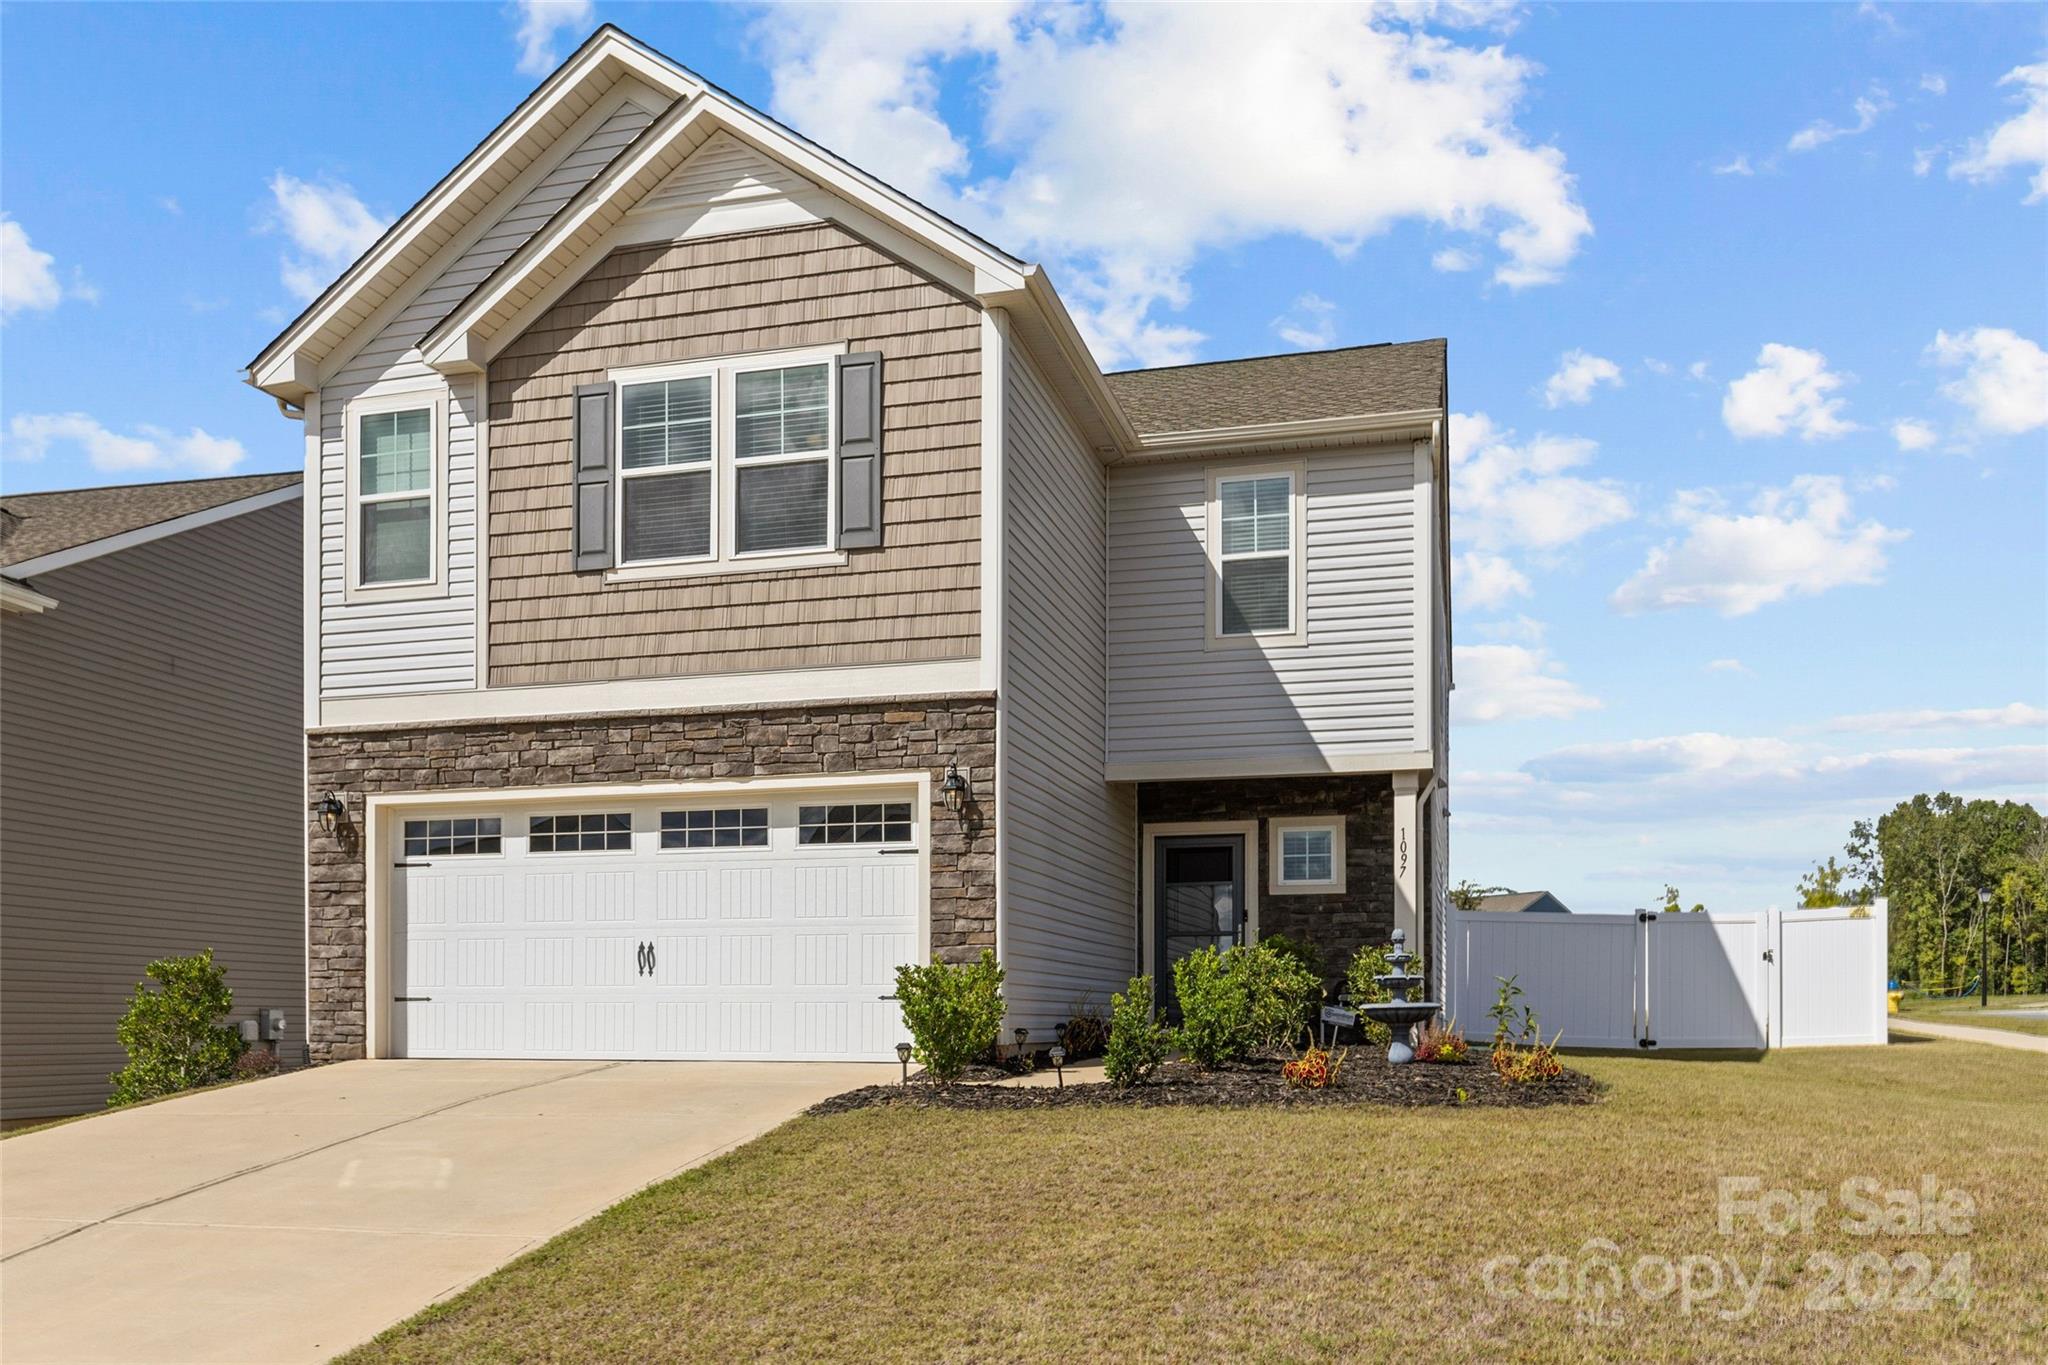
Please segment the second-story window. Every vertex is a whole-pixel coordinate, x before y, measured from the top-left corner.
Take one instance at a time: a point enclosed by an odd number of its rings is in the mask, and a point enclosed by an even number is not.
[[[624,559],[630,561],[700,558],[711,554],[713,491],[713,376],[705,375],[621,386],[620,473]]]
[[[1218,478],[1216,486],[1219,582],[1217,633],[1225,637],[1291,633],[1294,628],[1294,480],[1289,472]]]
[[[742,558],[829,551],[833,548],[832,362],[815,352],[800,357],[746,358],[631,371],[618,376],[618,519],[621,566],[721,563]]]
[[[349,593],[410,596],[435,591],[441,576],[442,547],[441,428],[444,408],[439,395],[415,392],[350,402],[346,413],[347,459]]]

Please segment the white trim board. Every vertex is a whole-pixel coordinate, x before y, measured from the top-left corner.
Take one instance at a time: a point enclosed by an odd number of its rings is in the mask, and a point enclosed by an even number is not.
[[[1223,778],[1395,773],[1407,771],[1428,772],[1434,765],[1429,751],[1403,751],[1289,750],[1253,758],[1108,764],[1105,777],[1110,781],[1175,781]]]
[[[531,720],[546,717],[614,714],[646,711],[731,710],[770,706],[857,703],[898,697],[984,695],[978,658],[829,669],[805,669],[503,688],[485,688],[322,699],[314,729],[341,730],[369,727]]]
[[[283,487],[110,536],[6,566],[5,576],[19,579],[52,572],[235,517],[285,503],[303,495],[304,483],[295,483]]]

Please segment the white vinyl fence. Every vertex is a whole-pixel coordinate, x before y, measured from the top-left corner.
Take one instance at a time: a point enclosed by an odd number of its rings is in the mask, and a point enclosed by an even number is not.
[[[1473,1039],[1487,1037],[1500,978],[1515,977],[1522,1003],[1535,1008],[1542,1035],[1569,1047],[1763,1049],[1768,1047],[1881,1044],[1886,1040],[1887,903],[1880,900],[1859,918],[1854,908],[1736,913],[1557,914],[1449,911],[1446,1013]]]

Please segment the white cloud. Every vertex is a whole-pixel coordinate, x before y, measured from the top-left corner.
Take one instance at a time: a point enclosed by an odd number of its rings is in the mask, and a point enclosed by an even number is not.
[[[1940,366],[1964,370],[1958,378],[1941,386],[1943,395],[1969,409],[1978,428],[1996,434],[2019,434],[2048,425],[2048,354],[2036,343],[2006,328],[1978,327],[1955,335],[1940,331],[1926,351]]]
[[[1938,435],[1934,427],[1925,421],[1909,418],[1896,420],[1891,426],[1891,433],[1899,450],[1905,452],[1920,451],[1931,447],[1938,441]]]
[[[2015,702],[1999,707],[1948,710],[1926,709],[1877,712],[1839,717],[1829,722],[1826,728],[1830,730],[1863,733],[1890,733],[1921,730],[1972,729],[2048,729],[2048,708],[2021,702]]]
[[[1974,794],[2048,783],[2048,745],[2025,745],[1985,748],[1890,749],[1847,753],[1773,737],[1739,737],[1702,732],[1689,734],[1571,746],[1543,754],[1521,766],[1528,784],[1516,790],[1503,783],[1467,794],[1470,806],[1512,799],[1517,808],[1608,823],[1624,820],[1651,822],[1673,817],[1702,821],[1726,813],[1753,819],[1759,811],[1894,802],[1919,791],[1948,790]]]
[[[1477,622],[1468,629],[1481,638],[1498,641],[1541,644],[1547,635],[1547,626],[1542,622],[1526,615],[1518,615],[1509,619]]]
[[[1457,684],[1452,694],[1453,717],[1462,724],[1531,719],[1567,719],[1583,711],[1597,709],[1603,704],[1563,676],[1564,670],[1544,649],[1508,644],[1454,646],[1454,670]]]
[[[1481,262],[1475,253],[1465,249],[1452,247],[1438,250],[1431,257],[1432,268],[1440,272],[1453,273],[1468,271],[1476,267]]]
[[[1425,11],[1400,8],[1111,5],[1100,11],[1058,6],[776,6],[758,20],[772,74],[772,112],[887,180],[1011,248],[1048,262],[1102,362],[1157,364],[1189,359],[1202,335],[1166,316],[1189,300],[1188,270],[1203,251],[1284,235],[1307,236],[1343,256],[1403,222],[1417,221],[1462,235],[1470,247],[1491,240],[1495,281],[1515,288],[1558,280],[1592,229],[1560,149],[1533,141],[1515,122],[1538,72],[1497,39],[1472,44],[1427,28]],[[990,174],[941,115],[942,67],[974,66],[984,119],[971,141],[1002,153],[1008,168]],[[1226,85],[1190,77],[1229,69]],[[1455,21],[1496,15],[1490,10],[1451,13]]]
[[[160,196],[156,201],[161,209],[166,213],[172,216],[182,216],[183,210],[180,200],[173,196]]]
[[[48,311],[58,306],[65,292],[54,270],[55,257],[34,247],[25,229],[13,219],[0,216],[0,316],[11,317],[21,311]]]
[[[1889,97],[1882,88],[1873,87],[1869,94],[1857,98],[1852,105],[1857,118],[1852,126],[1841,126],[1820,118],[1797,132],[1788,140],[1787,150],[1797,153],[1810,151],[1842,137],[1859,135],[1869,130],[1881,115],[1892,107]]]
[[[1288,313],[1273,319],[1270,325],[1276,334],[1291,345],[1304,349],[1317,349],[1331,346],[1336,336],[1336,319],[1337,307],[1333,302],[1313,293],[1306,293],[1296,299]]]
[[[591,0],[515,0],[511,10],[517,19],[516,38],[522,49],[516,68],[523,74],[539,77],[548,74],[559,60],[556,48],[557,37],[565,32],[574,33],[590,27],[594,18],[594,7]]]
[[[1826,358],[1821,352],[1770,342],[1760,349],[1756,369],[1729,383],[1721,411],[1729,432],[1740,438],[1782,435],[1794,430],[1806,441],[1840,436],[1857,428],[1842,416],[1843,400],[1834,394],[1846,382],[1842,376],[1828,370]]]
[[[16,460],[41,460],[54,444],[76,444],[96,470],[113,473],[168,469],[189,469],[205,474],[226,474],[246,457],[239,441],[214,436],[195,426],[183,437],[154,426],[139,426],[137,435],[120,435],[86,414],[73,412],[56,414],[15,414],[10,421],[6,454]]]
[[[1939,146],[1929,148],[1915,148],[1913,153],[1912,172],[1916,177],[1923,177],[1928,174],[1941,150]]]
[[[1939,73],[1926,73],[1919,78],[1919,87],[1922,92],[1938,97],[1945,96],[1948,88],[1946,78]]]
[[[1540,434],[1520,442],[1513,431],[1496,427],[1485,414],[1452,414],[1451,423],[1453,530],[1461,541],[1490,552],[1511,548],[1554,551],[1596,530],[1627,519],[1633,512],[1628,498],[1614,480],[1589,480],[1566,472],[1590,463],[1599,449],[1590,439]]]
[[[300,299],[310,301],[383,233],[391,221],[370,210],[349,186],[338,182],[309,183],[279,170],[268,183],[273,202],[265,227],[282,233],[298,253],[280,259],[281,276],[287,288]]]
[[[1999,85],[2017,87],[2015,99],[2023,105],[2020,112],[1971,142],[1964,153],[1950,160],[1948,175],[1982,184],[2000,178],[2007,170],[2033,168],[2025,201],[2030,204],[2048,198],[2048,61],[2014,68],[2000,79]]]
[[[1583,404],[1589,401],[1596,387],[1604,383],[1619,388],[1624,385],[1620,369],[1613,361],[1574,348],[1561,356],[1558,370],[1546,382],[1543,395],[1546,406],[1553,409],[1566,404]]]
[[[1741,616],[1788,597],[1816,595],[1841,586],[1879,584],[1887,565],[1885,546],[1906,536],[1871,520],[1853,524],[1849,496],[1840,477],[1804,474],[1782,489],[1765,489],[1756,495],[1747,514],[1728,511],[1718,496],[1702,489],[1678,494],[1668,514],[1683,530],[1682,537],[1651,549],[1643,567],[1613,593],[1611,603],[1625,613],[1696,606],[1710,607],[1723,616]]]
[[[1753,671],[1736,658],[1718,658],[1710,661],[1705,667],[1707,671],[1733,674],[1745,676],[1753,676]]]
[[[1452,563],[1454,597],[1464,608],[1485,609],[1501,606],[1514,597],[1530,595],[1532,589],[1528,578],[1505,557],[1474,553],[1457,555]]]
[[[1673,372],[1673,367],[1670,363],[1654,357],[1644,357],[1641,363],[1645,369],[1658,376],[1670,376]]]
[[[1746,154],[1738,154],[1727,161],[1710,167],[1714,175],[1731,175],[1743,177],[1752,177],[1755,171]]]
[[[1688,376],[1697,381],[1705,382],[1709,377],[1710,366],[1707,360],[1697,360],[1688,364],[1687,371]]]

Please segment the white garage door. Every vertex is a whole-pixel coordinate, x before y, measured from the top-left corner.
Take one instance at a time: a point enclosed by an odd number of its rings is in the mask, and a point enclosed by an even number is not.
[[[904,1033],[893,993],[895,967],[918,959],[919,851],[924,833],[911,792],[868,794],[651,801],[567,800],[560,804],[402,811],[392,821],[391,1021],[394,1054],[415,1057],[891,1060]]]

